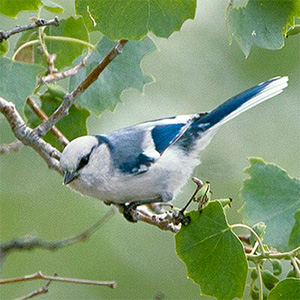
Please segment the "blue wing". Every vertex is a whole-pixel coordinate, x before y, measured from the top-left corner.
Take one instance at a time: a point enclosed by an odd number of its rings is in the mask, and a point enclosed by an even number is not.
[[[126,128],[112,132],[106,136],[102,135],[96,137],[102,142],[104,141],[109,147],[116,168],[124,173],[137,175],[148,171],[151,166],[163,153],[167,148],[179,138],[187,127],[191,119],[191,116],[178,116],[164,119],[161,119],[139,124],[135,126]]]

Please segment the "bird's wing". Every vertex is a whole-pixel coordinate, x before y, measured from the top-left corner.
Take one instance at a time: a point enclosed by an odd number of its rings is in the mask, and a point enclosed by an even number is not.
[[[158,160],[168,147],[177,141],[184,133],[194,119],[195,115],[185,115],[151,121],[139,124],[133,127],[126,128],[110,133],[108,136],[110,143],[110,147],[114,164],[120,171],[124,173],[136,175],[147,172],[153,163],[154,163]]]

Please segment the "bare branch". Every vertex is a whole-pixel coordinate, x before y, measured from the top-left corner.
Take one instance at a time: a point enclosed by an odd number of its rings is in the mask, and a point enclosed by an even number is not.
[[[46,162],[49,167],[55,170],[61,174],[62,172],[58,160],[60,156],[60,152],[42,139],[36,134],[36,132],[27,126],[15,108],[14,104],[0,97],[0,112],[4,115],[8,122],[10,126],[12,131],[18,140],[20,140],[24,145],[28,145],[32,147]]]
[[[54,113],[49,117],[49,119],[36,128],[35,131],[40,136],[44,136],[51,128],[54,125],[62,118],[68,114],[70,108],[76,99],[78,97],[95,81],[97,80],[99,76],[102,72],[109,64],[112,60],[122,53],[123,46],[129,41],[125,40],[119,40],[115,45],[110,51],[103,59],[85,79],[70,93],[65,95],[64,100]]]
[[[85,66],[86,66],[87,62],[90,57],[92,53],[92,51],[90,50],[83,59],[82,61],[72,68],[68,70],[58,73],[49,74],[49,75],[39,78],[39,83],[42,84],[55,81],[62,80],[62,79],[74,76],[78,73],[79,69]]]
[[[48,120],[48,116],[46,114],[39,106],[32,97],[28,97],[27,99],[27,103],[40,120],[44,121]],[[53,126],[51,129],[52,134],[54,135],[63,146],[65,146],[70,142],[56,126]]]
[[[115,209],[110,209],[107,213],[92,226],[81,233],[68,238],[63,239],[58,241],[51,242],[42,240],[32,235],[25,236],[24,238],[10,241],[6,243],[0,244],[0,256],[3,258],[5,255],[14,250],[32,250],[37,248],[41,248],[54,251],[67,246],[80,242],[87,240],[90,237],[97,231],[99,230],[101,226],[105,223],[112,217],[115,212]]]
[[[89,280],[79,279],[54,276],[45,275],[40,271],[37,272],[33,274],[20,277],[4,279],[0,279],[0,285],[2,284],[6,284],[19,282],[23,282],[33,280],[47,280],[63,282],[80,284],[93,285],[106,286],[111,288],[115,288],[116,286],[116,282],[114,281],[99,281]]]
[[[25,31],[33,29],[40,27],[48,26],[52,25],[57,26],[59,25],[59,21],[58,17],[53,18],[55,19],[49,20],[39,19],[35,21],[36,22],[25,26],[18,26],[10,30],[6,31],[0,31],[0,43],[4,42],[3,41],[8,39],[11,35]]]
[[[25,300],[30,299],[34,297],[36,297],[40,295],[45,294],[49,291],[49,286],[51,282],[51,280],[49,280],[47,284],[44,286],[34,291],[33,291],[26,295],[15,299],[16,300]]]
[[[21,148],[23,145],[23,143],[18,140],[16,141],[15,141],[9,144],[0,145],[0,155],[7,154],[11,152],[18,152]]]
[[[135,217],[137,221],[141,221],[159,228],[160,229],[166,231],[170,231],[174,233],[176,233],[180,230],[181,226],[181,224],[176,224],[177,222],[176,218],[174,218],[174,212],[167,212],[161,215],[154,215],[156,214],[151,215],[151,216],[146,213],[140,208],[139,208]]]

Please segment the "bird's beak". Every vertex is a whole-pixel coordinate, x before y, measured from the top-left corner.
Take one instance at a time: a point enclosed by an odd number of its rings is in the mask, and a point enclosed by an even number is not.
[[[66,185],[68,184],[78,177],[78,173],[76,172],[65,171],[64,178],[64,184]]]

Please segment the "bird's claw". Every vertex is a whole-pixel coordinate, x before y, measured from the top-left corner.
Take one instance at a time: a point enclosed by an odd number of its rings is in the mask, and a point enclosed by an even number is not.
[[[122,205],[124,206],[123,216],[126,217],[124,218],[130,222],[135,223],[137,222],[137,216],[138,212],[136,211],[136,207],[137,207],[136,203],[132,202],[132,203]]]

